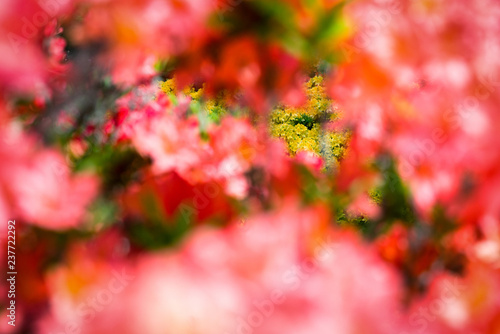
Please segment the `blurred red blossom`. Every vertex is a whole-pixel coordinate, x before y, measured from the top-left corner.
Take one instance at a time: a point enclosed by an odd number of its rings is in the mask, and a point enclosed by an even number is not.
[[[264,43],[252,36],[238,36],[238,38],[230,39],[215,38],[207,43],[201,51],[192,53],[181,62],[179,68],[175,70],[177,80],[181,87],[195,82],[204,82],[207,95],[214,95],[221,90],[225,89],[242,95],[243,102],[259,112],[263,113],[279,100],[290,105],[300,105],[305,102],[305,97],[301,88],[304,79],[300,71],[300,60],[288,53],[279,45],[275,43]],[[282,71],[275,71],[276,66],[282,67]]]

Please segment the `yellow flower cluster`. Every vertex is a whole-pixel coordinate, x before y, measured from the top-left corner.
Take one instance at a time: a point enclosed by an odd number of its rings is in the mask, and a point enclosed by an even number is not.
[[[285,106],[279,106],[272,112],[270,121],[271,132],[273,136],[283,139],[286,143],[290,154],[294,155],[301,150],[305,150],[313,152],[323,157],[327,165],[336,164],[343,156],[345,152],[348,136],[348,132],[329,132],[321,128],[323,123],[335,120],[339,118],[338,112],[334,111],[332,106],[332,102],[326,95],[322,76],[315,76],[308,81],[305,86],[307,98],[307,102],[304,107],[298,108],[292,108]]]
[[[284,140],[291,155],[295,155],[299,151],[309,151],[323,157],[328,166],[337,164],[345,153],[348,136],[348,132],[330,132],[323,129],[322,124],[339,118],[339,113],[333,109],[331,100],[326,95],[322,76],[313,76],[305,85],[307,102],[302,108],[292,108],[285,106],[277,106],[270,115],[270,129],[273,136]],[[203,88],[197,89],[189,87],[182,90],[183,94],[200,103],[207,112],[209,118],[217,122],[223,114],[228,113],[223,96],[213,99],[204,99]],[[167,94],[175,96],[178,92],[174,79],[169,79],[160,83],[161,90]]]
[[[204,88],[197,89],[193,87],[186,87],[180,92],[183,94],[190,97],[193,100],[203,105],[204,110],[206,110],[208,117],[214,121],[218,121],[221,116],[227,112],[227,108],[224,102],[223,96],[218,97],[214,99],[204,99]],[[160,82],[160,89],[168,95],[174,96],[177,95],[178,91],[176,84],[175,79],[172,78],[162,82]]]

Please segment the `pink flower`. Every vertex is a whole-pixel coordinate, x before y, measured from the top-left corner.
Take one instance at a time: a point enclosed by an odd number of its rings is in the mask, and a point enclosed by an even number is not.
[[[125,334],[145,333],[275,333],[279,331],[294,333],[376,333],[398,332],[400,328],[399,280],[394,273],[375,253],[350,234],[338,234],[330,229],[326,212],[323,208],[293,209],[296,203],[291,203],[275,213],[254,216],[245,221],[245,229],[235,224],[224,230],[196,230],[180,249],[155,254],[141,255],[130,261],[106,262],[86,252],[75,257],[68,254],[69,263],[58,267],[47,279],[52,291],[51,312],[39,324],[40,333],[61,330],[70,323],[81,329],[81,333],[105,334],[111,329]],[[77,265],[81,262],[85,269]]]
[[[500,284],[498,268],[494,268],[474,260],[469,263],[465,277],[458,277],[446,274],[440,275],[433,279],[430,290],[425,297],[413,304],[409,311],[409,315],[406,320],[415,332],[442,333],[493,333],[498,330],[498,319],[500,315],[500,301],[499,294]]]
[[[49,41],[49,53],[51,57],[51,61],[55,64],[59,64],[60,63],[64,60],[66,56],[65,49],[66,45],[66,41],[63,38],[59,37],[52,37]]]
[[[366,193],[362,193],[355,198],[348,207],[347,211],[350,215],[357,216],[362,215],[373,219],[377,218],[380,214],[381,209]]]
[[[49,229],[62,229],[76,227],[83,217],[86,207],[97,193],[97,181],[94,176],[86,175],[71,176],[69,168],[60,153],[56,151],[37,147],[33,138],[11,128],[2,127],[1,131],[4,142],[0,149],[0,156],[4,162],[0,168],[0,203],[6,203],[10,209],[5,215],[12,219],[19,217],[24,221]]]
[[[162,117],[148,119],[134,127],[133,143],[140,153],[153,158],[153,171],[158,174],[171,171],[176,171],[181,175],[187,175],[192,169],[201,165],[204,159],[204,155],[208,153],[208,146],[202,142],[199,131],[198,122],[196,118],[191,118],[185,121],[177,121],[173,115],[165,115]]]
[[[154,174],[159,175],[169,172],[175,172],[191,184],[214,181],[222,183],[226,193],[237,198],[242,198],[247,195],[249,186],[244,173],[250,170],[253,164],[259,164],[258,157],[270,149],[263,144],[268,140],[267,134],[259,135],[257,130],[252,127],[248,120],[235,118],[230,116],[225,117],[220,124],[211,124],[207,130],[208,139],[204,140],[201,136],[202,131],[197,117],[193,116],[186,118],[184,112],[187,107],[182,104],[174,107],[163,102],[164,96],[159,94],[157,99],[148,101],[142,106],[139,97],[130,96],[126,101],[128,105],[132,105],[134,109],[118,128],[119,132],[128,132],[133,144],[142,155],[151,157],[153,161],[152,170]],[[148,115],[136,111],[150,109],[156,110]],[[133,102],[139,100],[138,104]]]
[[[37,153],[33,159],[22,164],[11,177],[11,183],[12,191],[17,200],[17,210],[27,222],[51,229],[62,229],[76,227],[83,217],[85,210],[97,192],[97,181],[93,176],[85,175],[71,176],[67,165],[58,152],[48,150]]]
[[[322,158],[313,152],[309,151],[299,151],[294,158],[303,164],[312,169],[310,170],[320,171],[323,166],[324,166],[324,162]]]

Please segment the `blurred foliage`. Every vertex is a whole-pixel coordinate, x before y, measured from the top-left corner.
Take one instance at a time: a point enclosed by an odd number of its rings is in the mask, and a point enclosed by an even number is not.
[[[139,179],[139,170],[149,164],[148,160],[142,157],[133,149],[129,147],[114,146],[111,144],[99,145],[91,143],[83,156],[74,161],[74,171],[79,171],[88,170],[93,171],[99,176],[103,183],[101,187],[104,194],[111,195],[118,190],[122,190],[133,181]]]
[[[319,59],[330,61],[336,61],[337,53],[335,49],[339,42],[344,40],[353,32],[342,11],[347,1],[338,1],[327,4],[323,1],[316,0],[299,2],[255,0],[253,1],[236,1],[236,5],[231,5],[223,11],[219,11],[213,18],[212,25],[224,29],[231,29],[234,34],[250,34],[255,35],[264,40],[271,40],[279,43],[291,54],[301,56],[311,62],[315,62]]]

